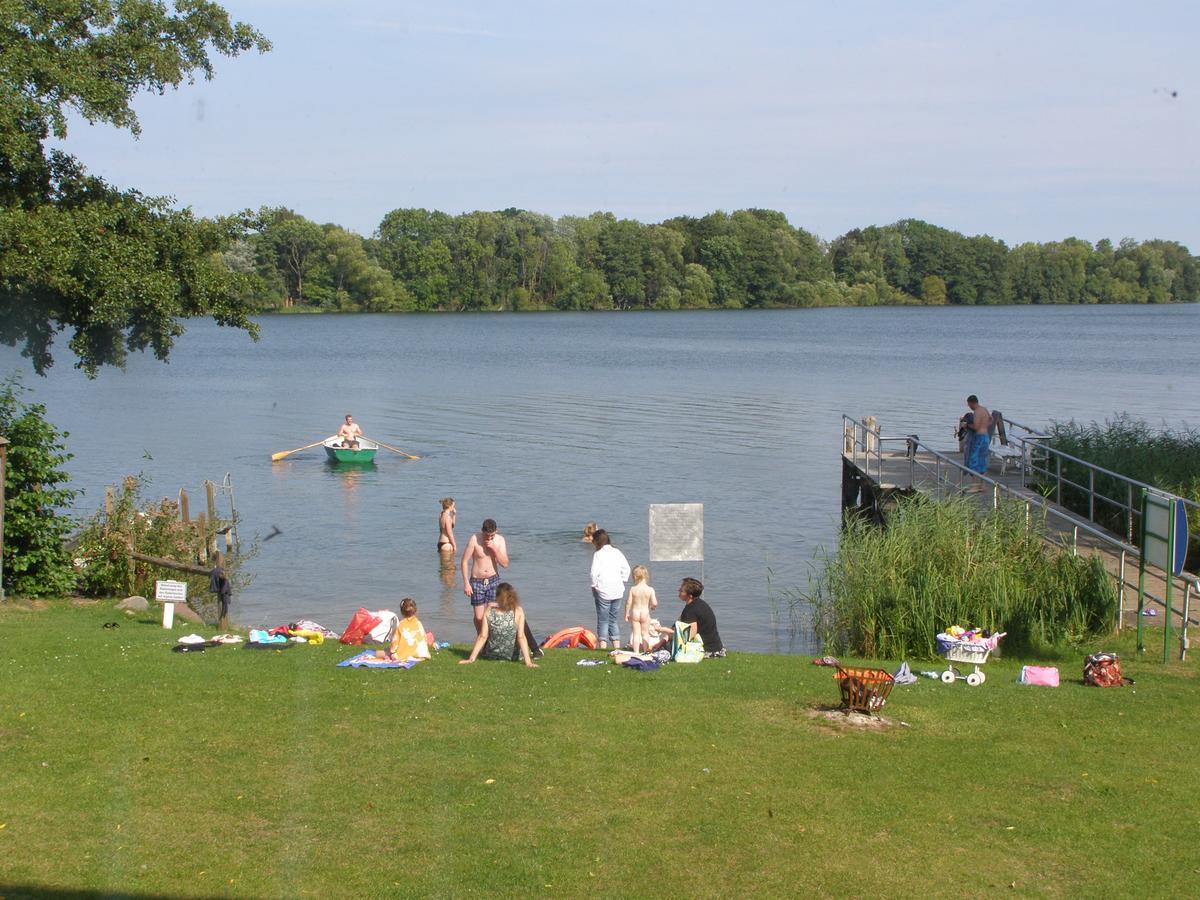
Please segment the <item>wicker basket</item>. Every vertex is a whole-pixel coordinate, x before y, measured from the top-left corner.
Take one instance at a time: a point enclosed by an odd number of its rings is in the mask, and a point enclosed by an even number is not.
[[[843,708],[870,714],[878,711],[884,706],[894,684],[893,676],[885,670],[879,669],[857,668],[839,666],[834,676],[839,683]]]

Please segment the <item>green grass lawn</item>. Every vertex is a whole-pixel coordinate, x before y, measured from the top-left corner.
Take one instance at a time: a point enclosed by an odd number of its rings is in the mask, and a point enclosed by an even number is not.
[[[457,666],[462,651],[449,650],[409,671],[335,668],[352,650],[334,642],[277,652],[224,647],[193,654],[170,653],[174,637],[152,621],[125,618],[107,603],[76,609],[63,602],[38,611],[0,606],[0,897],[71,891],[186,896],[319,896],[585,894],[672,896],[822,895],[846,896],[1176,895],[1195,880],[1200,685],[1193,666],[1125,660],[1136,686],[1103,691],[1078,684],[1081,656],[1059,662],[1068,682],[1056,690],[1015,685],[1019,661],[994,660],[981,687],[927,681],[895,690],[885,713],[910,725],[879,733],[851,732],[813,718],[814,708],[837,703],[832,674],[800,657],[743,654],[644,674],[611,666],[577,667],[578,651],[552,651],[536,671],[505,662]]]

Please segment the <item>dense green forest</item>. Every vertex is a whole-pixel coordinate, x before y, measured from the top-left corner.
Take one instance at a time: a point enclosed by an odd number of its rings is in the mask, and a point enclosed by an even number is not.
[[[223,257],[231,270],[246,277],[258,308],[320,311],[752,308],[895,304],[1066,304],[1197,302],[1200,298],[1200,266],[1185,246],[1167,240],[1088,243],[1078,239],[1011,247],[989,236],[967,236],[914,219],[853,230],[828,243],[791,224],[781,212],[751,209],[644,224],[602,212],[556,219],[519,209],[453,215],[421,209],[397,209],[387,214],[368,239],[333,224],[320,225],[282,207],[246,214],[247,233]]]

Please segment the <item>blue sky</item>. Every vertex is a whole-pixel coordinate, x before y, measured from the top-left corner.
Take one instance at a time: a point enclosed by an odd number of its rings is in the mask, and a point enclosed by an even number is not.
[[[119,185],[172,197],[205,215],[276,204],[368,235],[393,207],[420,206],[448,211],[524,207],[557,216],[603,210],[645,221],[747,207],[773,208],[827,240],[852,227],[916,217],[969,233],[989,233],[1012,243],[1063,238],[1171,238],[1200,251],[1199,191],[1200,5],[1162,2],[739,2],[412,2],[264,0],[224,4],[234,16],[260,28],[275,44],[271,53],[218,61],[215,80],[138,100],[143,137],[76,123],[66,144],[93,170]]]

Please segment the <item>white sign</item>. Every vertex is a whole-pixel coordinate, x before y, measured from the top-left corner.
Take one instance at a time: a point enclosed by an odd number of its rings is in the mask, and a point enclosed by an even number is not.
[[[169,580],[157,580],[155,597],[156,601],[171,603],[186,602],[187,588],[186,582]]]
[[[1147,491],[1144,504],[1144,533],[1142,553],[1145,562],[1170,572],[1169,543],[1173,524],[1172,515],[1172,501],[1170,497]]]
[[[703,504],[699,503],[681,504],[650,504],[649,512],[650,557],[652,561],[682,561],[703,560]]]

